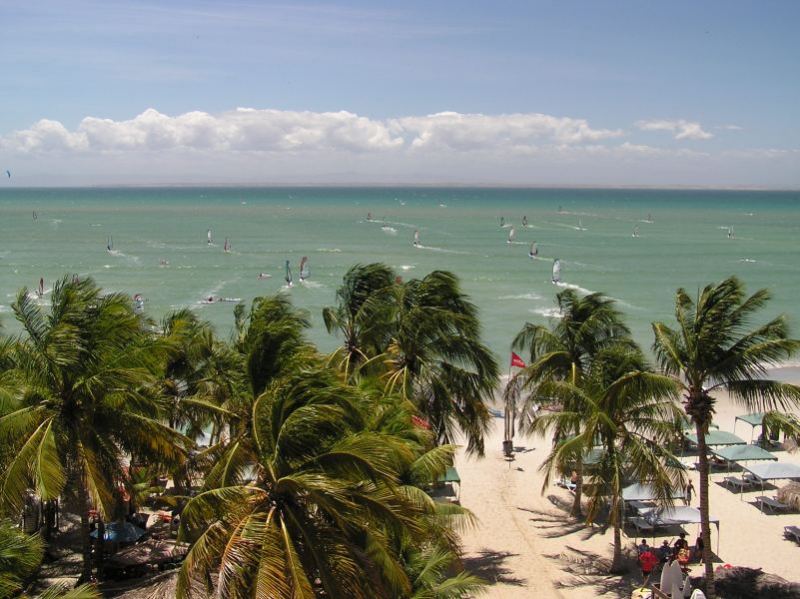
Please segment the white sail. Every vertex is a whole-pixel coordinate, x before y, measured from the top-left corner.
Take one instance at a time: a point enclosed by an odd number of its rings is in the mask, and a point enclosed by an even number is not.
[[[114,248],[113,239],[110,235],[107,241],[107,250],[108,252],[112,252]]]
[[[553,263],[552,272],[552,283],[559,283],[561,280],[560,274],[561,270],[560,261],[559,259],[555,259]]]
[[[213,235],[212,230],[210,227],[207,231],[207,243],[208,245],[212,245],[213,243]]]
[[[310,277],[310,271],[308,265],[308,258],[305,256],[303,256],[300,263],[299,272],[299,278],[301,282]]]
[[[420,241],[419,231],[417,230],[415,230],[414,234],[414,238],[413,245],[415,246],[419,246],[419,239]]]
[[[639,228],[638,226],[634,227],[634,228],[632,236],[635,237],[639,237]]]
[[[224,247],[224,252],[230,252],[231,248],[231,246],[227,237],[225,238]]]
[[[516,231],[514,227],[512,226],[509,231],[507,243],[513,243],[515,239],[516,235]]]
[[[529,252],[529,257],[532,258],[536,258],[538,255],[538,247],[536,241],[532,241]]]

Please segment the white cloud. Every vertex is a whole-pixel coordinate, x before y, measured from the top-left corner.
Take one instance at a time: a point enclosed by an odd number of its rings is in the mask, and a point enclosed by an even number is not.
[[[150,151],[184,149],[210,151],[264,152],[323,151],[371,152],[401,148],[428,148],[461,151],[501,149],[523,151],[541,143],[574,144],[601,140],[622,135],[620,130],[593,129],[586,120],[532,113],[500,115],[462,114],[452,112],[378,120],[346,112],[305,112],[242,108],[215,115],[197,111],[170,117],[150,108],[131,120],[117,121],[92,117],[84,118],[75,131],[70,131],[57,121],[41,120],[28,129],[14,132],[0,139],[0,148],[27,153],[73,150],[88,152]]]
[[[666,131],[674,133],[674,138],[679,140],[684,139],[709,139],[713,137],[713,134],[703,130],[699,123],[681,119],[677,120],[641,120],[634,123],[639,129],[647,131]]]
[[[426,116],[397,118],[390,121],[391,129],[405,136],[411,136],[410,143],[413,148],[434,147],[461,151],[482,150],[500,147],[522,150],[529,148],[540,142],[552,142],[560,144],[575,144],[621,136],[622,130],[592,129],[586,120],[535,113],[493,115],[473,114],[462,114],[454,112],[443,112]]]
[[[733,124],[725,124],[727,125],[722,125],[715,128],[722,130],[739,131],[743,130],[743,127]]]

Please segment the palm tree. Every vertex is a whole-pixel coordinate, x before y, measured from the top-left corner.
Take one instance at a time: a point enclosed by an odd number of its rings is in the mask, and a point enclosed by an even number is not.
[[[397,485],[396,466],[412,458],[402,439],[366,430],[366,397],[340,381],[333,371],[313,367],[276,380],[253,402],[250,436],[253,448],[253,483],[231,484],[203,492],[188,503],[181,522],[183,538],[197,537],[179,574],[178,597],[187,597],[200,587],[224,597],[268,596],[273,597],[314,597],[321,592],[334,597],[386,597],[407,595],[412,586],[390,541],[399,531],[418,539],[425,533],[418,518],[425,508],[408,500]]]
[[[784,317],[780,316],[762,324],[751,325],[752,319],[770,298],[769,292],[763,288],[747,298],[743,283],[735,276],[716,284],[710,284],[700,291],[695,302],[683,288],[677,290],[675,311],[678,328],[674,329],[661,322],[653,323],[655,339],[653,348],[660,368],[678,380],[685,397],[685,410],[695,427],[699,456],[701,532],[704,544],[705,577],[708,597],[715,597],[709,523],[708,466],[706,435],[713,420],[716,391],[727,391],[733,401],[749,411],[785,410],[800,405],[800,387],[767,378],[769,368],[791,357],[800,347],[800,340],[790,338],[788,326]]]
[[[395,283],[396,275],[388,266],[378,263],[366,264],[357,264],[349,269],[336,293],[337,302],[336,306],[323,308],[323,318],[328,334],[337,332],[343,336],[343,345],[335,354],[341,354],[342,366],[346,375],[354,368],[368,359],[383,352],[388,341],[387,334],[386,319],[380,317],[380,312],[377,308],[381,303],[378,297],[389,290]]]
[[[41,500],[54,500],[66,492],[76,500],[82,524],[84,581],[91,576],[88,512],[93,504],[106,519],[113,515],[119,498],[118,485],[124,478],[125,454],[178,462],[184,453],[186,440],[161,422],[163,407],[159,401],[155,375],[164,352],[158,341],[143,332],[128,298],[121,294],[103,294],[90,278],[75,282],[66,277],[53,286],[52,305],[48,315],[30,297],[26,288],[20,291],[12,308],[24,331],[9,350],[7,357],[9,368],[3,377],[10,390],[0,409],[0,442],[13,450],[0,467],[0,501],[11,514],[19,510],[27,488],[33,488]]]
[[[393,296],[388,304],[391,337],[384,356],[388,392],[399,391],[402,396],[411,400],[419,411],[429,422],[438,443],[449,443],[456,439],[459,431],[466,437],[468,453],[484,454],[484,438],[490,419],[486,402],[492,399],[499,375],[497,362],[488,347],[481,342],[477,307],[462,293],[457,276],[445,271],[435,271],[421,278],[393,286]]]
[[[556,381],[563,381],[580,388],[582,376],[589,369],[596,354],[610,344],[617,344],[622,339],[628,339],[630,333],[612,300],[599,292],[580,297],[575,291],[567,289],[555,295],[560,317],[553,328],[527,323],[513,341],[512,348],[527,353],[530,364],[508,383],[516,387],[521,379],[524,388],[529,390],[539,405],[556,404],[552,407],[562,408],[566,412],[581,413],[585,407],[580,404],[581,395],[558,398],[557,403],[538,387]],[[579,419],[572,423],[564,422],[553,428],[555,445],[580,434],[583,420]],[[571,514],[576,517],[582,516],[582,456],[578,455],[575,461],[577,480]]]
[[[572,461],[574,457],[597,447],[600,455],[598,463],[589,468],[589,502],[587,520],[593,523],[602,506],[609,506],[609,521],[613,527],[614,550],[610,573],[619,573],[622,569],[621,529],[624,504],[622,496],[623,488],[631,482],[646,483],[662,503],[670,504],[674,489],[684,489],[683,468],[667,447],[682,419],[681,411],[675,400],[678,389],[672,378],[649,371],[639,348],[624,345],[606,347],[596,355],[580,386],[564,381],[554,381],[547,386],[548,393],[555,397],[581,398],[579,402],[565,401],[569,405],[580,404],[584,409],[580,412],[561,412],[542,415],[535,420],[531,428],[545,430],[555,423],[568,430],[575,421],[583,420],[582,433],[573,442],[557,445],[543,465],[549,470]]]

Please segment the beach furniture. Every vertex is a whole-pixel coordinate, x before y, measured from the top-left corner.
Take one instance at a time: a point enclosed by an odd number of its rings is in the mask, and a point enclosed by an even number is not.
[[[740,493],[750,489],[755,485],[754,481],[748,478],[741,477],[726,476],[723,480],[723,485],[724,485],[732,489],[738,489]]]
[[[766,496],[760,496],[755,498],[759,505],[762,513],[766,507],[773,513],[776,513],[780,511],[787,511],[791,508],[789,505],[781,502],[775,498],[773,498]]]
[[[800,526],[784,526],[784,536],[787,538],[792,539],[799,543],[800,543]]]

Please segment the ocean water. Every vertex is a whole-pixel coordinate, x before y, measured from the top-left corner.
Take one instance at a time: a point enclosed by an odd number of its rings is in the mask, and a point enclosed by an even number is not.
[[[511,340],[525,322],[545,323],[555,315],[554,294],[568,285],[582,292],[601,291],[618,300],[638,341],[648,348],[652,342],[651,321],[672,321],[675,289],[681,286],[691,291],[735,273],[747,283],[749,291],[769,287],[774,297],[764,315],[786,313],[800,336],[800,192],[556,189],[324,188],[230,188],[18,189],[8,186],[0,190],[0,321],[7,332],[18,331],[9,307],[21,287],[36,288],[42,276],[48,289],[63,274],[91,275],[105,289],[143,295],[147,313],[158,318],[173,309],[190,306],[227,336],[233,327],[233,303],[201,303],[210,296],[247,301],[262,294],[289,293],[296,306],[308,310],[315,325],[309,336],[325,351],[338,343],[322,326],[321,309],[334,302],[334,292],[347,268],[358,262],[381,261],[393,266],[403,278],[420,277],[434,269],[452,270],[480,309],[486,341],[505,365]],[[307,283],[297,283],[300,257],[308,256],[311,274]],[[562,285],[551,284],[552,259],[560,258]],[[289,259],[296,284],[289,290],[284,283],[284,262]],[[516,229],[516,241],[508,244],[509,228],[499,226],[500,216]],[[539,260],[527,257],[531,241],[539,246]],[[212,228],[215,245],[207,245],[206,229]],[[420,231],[420,247],[412,246],[414,230]],[[113,237],[115,252],[106,252],[107,238]],[[233,250],[222,251],[227,237]]]

